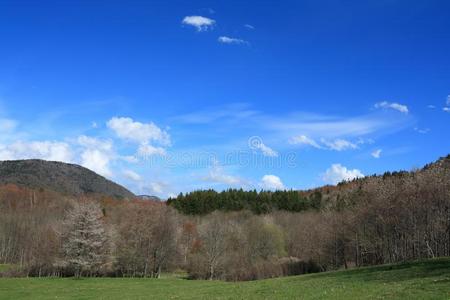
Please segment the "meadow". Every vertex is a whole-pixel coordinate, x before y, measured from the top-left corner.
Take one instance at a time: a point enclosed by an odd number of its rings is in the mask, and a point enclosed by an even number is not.
[[[172,276],[166,276],[160,279],[126,278],[86,278],[82,279],[64,278],[0,278],[0,299],[106,299],[110,300],[117,299],[450,299],[450,258],[442,258],[394,265],[388,265],[288,277],[236,283],[232,282],[196,280],[189,280]]]

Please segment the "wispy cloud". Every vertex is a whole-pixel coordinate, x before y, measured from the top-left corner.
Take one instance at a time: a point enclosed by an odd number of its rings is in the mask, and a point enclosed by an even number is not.
[[[267,146],[263,143],[259,144],[257,149],[261,150],[262,154],[265,156],[272,157],[276,157],[278,156],[278,152]]]
[[[244,24],[244,27],[251,30],[254,30],[256,28],[252,25],[248,24]]]
[[[186,25],[195,27],[199,32],[204,31],[206,31],[214,26],[216,22],[215,20],[206,17],[200,16],[187,16],[183,18],[182,23]]]
[[[214,9],[210,8],[203,8],[199,9],[199,12],[202,13],[214,14],[216,13]]]
[[[250,149],[261,151],[261,152],[264,156],[271,157],[278,157],[278,152],[276,151],[264,144],[261,138],[257,136],[253,136],[248,139],[248,144]]]
[[[375,108],[391,109],[396,110],[402,113],[407,114],[409,113],[409,110],[407,106],[405,105],[393,102],[392,103],[390,102],[384,101],[374,104]]]
[[[232,128],[243,128],[241,138],[245,138],[245,132],[252,132],[266,138],[272,145],[276,142],[279,150],[290,146],[288,145],[308,146],[318,149],[325,149],[339,151],[358,149],[364,144],[373,144],[373,139],[400,131],[412,125],[414,120],[413,116],[406,114],[399,115],[395,118],[387,118],[384,112],[375,112],[365,115],[349,117],[342,117],[299,112],[275,116],[255,110],[246,104],[236,104],[204,110],[173,117],[171,122],[187,124],[208,124],[209,128],[215,128],[213,132],[227,132]],[[232,136],[239,139],[239,133]],[[230,141],[226,140],[226,145],[230,146]]]
[[[221,36],[218,38],[218,42],[224,44],[229,44],[244,45],[248,45],[249,43],[249,42],[242,39],[229,37],[227,36]]]
[[[378,159],[379,158],[380,158],[382,150],[383,149],[378,149],[374,150],[371,154],[371,156]]]
[[[229,105],[196,111],[196,112],[184,114],[177,116],[173,117],[172,120],[179,122],[190,124],[206,124],[215,122],[220,120],[221,122],[228,121],[232,121],[247,120],[259,114],[260,112],[256,110],[251,109],[249,105],[244,103],[235,103]]]
[[[357,149],[358,147],[357,145],[347,140],[343,139],[336,139],[332,141],[328,141],[324,139],[321,139],[321,142],[330,150],[341,151],[351,149]]]
[[[138,182],[142,181],[142,177],[137,173],[131,170],[124,170],[123,173],[124,177],[128,179],[133,181]]]
[[[430,132],[430,128],[421,128],[415,127],[414,130],[419,133],[422,134],[428,134],[426,133]]]
[[[223,184],[229,186],[241,187],[246,185],[246,181],[239,177],[227,174],[226,174],[224,170],[220,164],[217,160],[213,160],[208,175],[201,178],[205,181],[219,184]]]
[[[293,145],[302,145],[311,146],[318,149],[322,149],[322,146],[321,146],[314,140],[310,138],[305,135],[298,135],[300,136],[295,136],[289,139],[289,143]]]
[[[392,132],[400,130],[411,123],[411,119],[406,116],[393,119],[388,119],[381,115],[377,114],[371,114],[354,117],[341,117],[325,116],[309,117],[295,116],[280,118],[273,118],[267,117],[264,123],[269,129],[279,131],[286,134],[291,133],[290,137],[298,135],[305,135],[311,138],[322,138],[361,137],[369,134],[378,133],[382,131]]]
[[[329,141],[329,140],[322,138],[320,140],[320,144],[313,139],[308,137],[305,135],[298,135],[300,136],[295,136],[289,139],[289,143],[293,145],[304,145],[313,147],[317,149],[322,149],[338,151],[342,151],[352,149],[357,149],[358,145],[347,140],[343,139],[337,139]]]

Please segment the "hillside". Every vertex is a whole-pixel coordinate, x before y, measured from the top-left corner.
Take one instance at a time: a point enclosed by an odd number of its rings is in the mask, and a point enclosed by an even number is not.
[[[120,198],[131,198],[136,197],[129,190],[103,177],[88,169],[78,165],[59,162],[39,160],[17,160],[13,161],[0,161],[0,185],[12,184],[33,189],[42,189],[54,191],[66,195],[78,196],[83,195],[98,194]]]
[[[315,193],[320,193],[322,196],[322,205],[326,208],[335,209],[339,210],[347,207],[351,207],[367,199],[373,199],[375,194],[380,195],[384,195],[389,198],[404,197],[412,191],[413,187],[422,190],[423,195],[419,196],[418,192],[410,197],[415,198],[421,197],[425,199],[430,198],[435,198],[438,191],[447,189],[450,182],[450,154],[431,163],[427,164],[422,168],[408,171],[402,170],[390,172],[386,172],[380,175],[375,174],[347,182],[345,181],[340,183],[336,186],[325,186],[303,192],[304,196],[310,196]],[[445,198],[450,199],[449,194]]]
[[[210,213],[216,210],[225,211],[232,211],[249,210],[258,214],[280,210],[294,212],[324,210],[340,210],[351,207],[368,199],[374,199],[376,195],[404,195],[411,191],[411,186],[421,186],[424,190],[429,189],[428,194],[422,197],[432,197],[435,192],[446,188],[446,184],[450,183],[450,154],[417,170],[387,172],[381,175],[374,175],[349,181],[342,182],[335,186],[328,185],[305,191],[297,191],[293,190],[285,191],[248,191],[232,189],[220,192],[212,190],[201,190],[179,195],[175,198],[169,198],[167,203],[183,213],[190,215],[202,215]]]
[[[364,268],[347,271],[341,271],[238,283],[230,283],[219,281],[197,281],[181,279],[169,276],[161,279],[123,278],[94,278],[79,280],[70,279],[38,278],[0,278],[0,299],[7,299],[65,299],[204,299],[358,299],[450,299],[450,259],[446,258],[403,264]]]

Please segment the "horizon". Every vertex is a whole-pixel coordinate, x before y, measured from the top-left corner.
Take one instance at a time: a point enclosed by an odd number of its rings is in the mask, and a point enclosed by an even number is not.
[[[0,4],[0,29],[3,44],[0,51],[0,160],[40,159],[79,164],[124,186],[137,195],[153,195],[164,198],[199,189],[308,189],[364,176],[420,167],[450,153],[450,19],[450,3],[443,1],[371,1],[364,3],[345,3],[336,0],[323,2],[303,1],[222,2],[216,1],[157,1],[146,3],[135,1],[109,3],[105,1],[71,4],[50,2],[5,1]]]

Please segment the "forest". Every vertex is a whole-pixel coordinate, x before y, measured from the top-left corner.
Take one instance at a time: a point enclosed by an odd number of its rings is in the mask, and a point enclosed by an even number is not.
[[[202,190],[196,191],[183,195],[182,193],[175,198],[169,198],[166,202],[184,214],[195,215],[204,215],[212,212],[218,210],[227,212],[232,211],[248,210],[256,214],[264,214],[279,210],[298,212],[309,210],[319,210],[322,206],[322,194],[319,190],[306,194],[294,190],[284,191],[245,191],[242,189],[231,189],[217,193],[215,190]]]
[[[2,272],[0,276],[56,276],[160,277],[162,273],[184,271],[193,279],[249,280],[389,263],[404,262],[424,258],[450,256],[450,155],[420,169],[368,177],[308,191],[253,191],[231,190],[222,192],[208,191],[197,191],[162,202],[143,200],[119,200],[106,196],[74,197],[43,189],[34,189],[8,184],[0,187],[0,263],[15,266]]]

